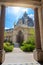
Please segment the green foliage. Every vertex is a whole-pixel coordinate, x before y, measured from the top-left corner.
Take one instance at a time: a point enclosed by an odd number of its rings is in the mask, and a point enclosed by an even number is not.
[[[14,46],[14,43],[12,41],[8,41],[10,44]]]
[[[35,45],[35,40],[34,36],[30,36],[27,40],[26,42],[29,44]]]
[[[7,33],[8,32],[4,31],[4,37],[6,37]]]
[[[30,34],[35,35],[35,32],[34,28],[30,28],[29,31]]]
[[[4,49],[6,52],[10,52],[13,51],[14,46],[12,45],[8,42],[7,42],[5,43],[4,44]]]
[[[34,50],[35,46],[35,39],[32,37],[31,36],[28,40],[23,42],[21,47],[20,47],[23,51],[28,52],[30,52]]]

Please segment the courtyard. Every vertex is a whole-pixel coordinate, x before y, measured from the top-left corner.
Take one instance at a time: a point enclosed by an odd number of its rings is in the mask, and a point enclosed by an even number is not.
[[[40,65],[38,62],[42,62],[43,63],[43,0],[0,0],[0,65]],[[28,52],[28,53],[26,53],[20,50],[19,48],[14,48],[14,49],[12,53],[10,52],[10,53],[5,53],[3,49],[5,48],[3,47],[3,42],[4,42],[4,27],[5,27],[5,19],[7,19],[5,18],[6,16],[5,16],[6,13],[5,12],[6,7],[8,7],[8,6],[20,6],[20,7],[28,7],[28,8],[31,8],[34,9],[34,21],[35,21],[35,50],[33,51],[33,53],[30,53]],[[29,35],[28,32],[26,32],[26,33],[24,31],[27,31],[27,30],[24,30],[24,26],[23,26],[23,31],[21,29],[19,29],[19,31],[18,32],[20,32],[21,35],[18,34],[16,34],[17,36],[15,37],[15,36],[12,37],[17,40],[15,40],[16,42],[15,43],[18,42],[19,43],[20,42],[21,43],[19,40],[19,39],[22,41],[22,39],[21,38],[23,38],[24,41],[24,38],[26,38]],[[24,32],[25,33],[26,37],[24,37],[24,35],[22,33]],[[10,49],[11,49],[11,46],[10,46]],[[9,16],[7,16],[8,18]],[[28,35],[26,35],[27,33]],[[10,9],[11,12],[11,9]],[[17,9],[18,12],[18,9]],[[20,23],[22,24],[21,22]],[[40,64],[43,65],[43,64]],[[27,29],[27,27],[26,28]],[[23,37],[22,36],[23,35]],[[35,60],[37,60],[35,61]],[[15,18],[15,17],[14,17]],[[26,18],[25,18],[26,19]],[[27,20],[26,20],[27,21]],[[27,23],[26,23],[27,24]],[[10,25],[9,25],[10,26]],[[21,25],[20,25],[21,26]],[[19,27],[20,28],[20,27]],[[17,28],[16,28],[17,29]],[[21,32],[20,31],[21,31]],[[15,32],[16,33],[16,32]],[[18,38],[19,37],[19,38]],[[24,38],[23,38],[24,37]],[[14,41],[14,40],[13,41]],[[28,45],[27,45],[28,46]],[[4,61],[4,62],[3,62]],[[37,61],[37,62],[36,62]]]
[[[16,48],[16,46],[13,51],[13,52],[6,53],[5,56],[5,60],[3,64],[1,65],[41,65],[36,61],[35,61],[33,57],[33,53],[31,52],[29,53],[28,51],[27,53],[22,51],[20,48]]]

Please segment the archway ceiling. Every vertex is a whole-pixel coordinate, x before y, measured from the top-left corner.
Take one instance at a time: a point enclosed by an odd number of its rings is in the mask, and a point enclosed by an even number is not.
[[[0,5],[5,4],[3,5],[10,6],[16,6],[27,7],[34,8],[36,5],[37,7],[41,5],[41,0],[0,0]]]
[[[14,2],[14,1],[23,1],[23,0],[0,0],[0,2]],[[28,0],[28,1],[41,1],[41,0]],[[24,0],[24,1],[26,1]]]

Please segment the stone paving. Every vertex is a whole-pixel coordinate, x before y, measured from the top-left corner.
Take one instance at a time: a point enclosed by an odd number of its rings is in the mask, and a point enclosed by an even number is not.
[[[7,53],[5,55],[5,60],[3,64],[1,65],[41,65],[39,63],[35,61],[33,57],[33,53],[26,53],[21,50],[19,49],[21,48],[14,48],[13,52]]]

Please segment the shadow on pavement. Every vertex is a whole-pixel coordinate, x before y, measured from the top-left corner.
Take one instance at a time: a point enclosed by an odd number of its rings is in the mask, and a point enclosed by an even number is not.
[[[41,64],[39,65],[43,65],[43,62],[38,62]]]

